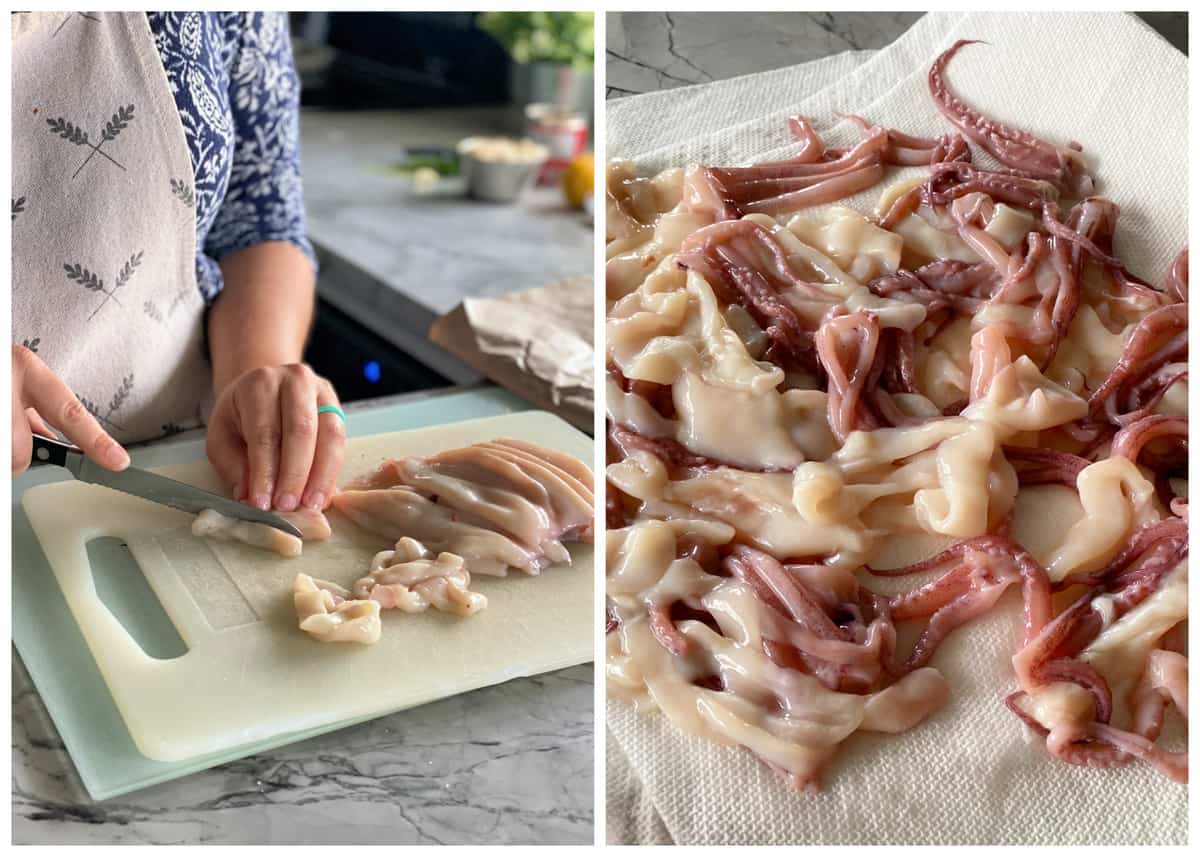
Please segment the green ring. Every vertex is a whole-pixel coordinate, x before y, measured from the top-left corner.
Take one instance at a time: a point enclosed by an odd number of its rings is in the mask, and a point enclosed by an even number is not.
[[[334,413],[345,423],[347,418],[341,408],[336,405],[325,405],[317,407],[317,412],[318,416],[324,413]]]

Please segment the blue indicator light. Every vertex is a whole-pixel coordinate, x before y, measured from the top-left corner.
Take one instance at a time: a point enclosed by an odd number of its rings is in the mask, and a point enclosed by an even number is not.
[[[363,367],[363,373],[365,378],[372,383],[378,383],[381,377],[381,368],[378,362],[373,360],[365,363]]]

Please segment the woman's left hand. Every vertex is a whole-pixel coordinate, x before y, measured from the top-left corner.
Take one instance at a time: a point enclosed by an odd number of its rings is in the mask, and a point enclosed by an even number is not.
[[[211,463],[235,497],[261,509],[294,510],[301,506],[322,511],[335,493],[335,482],[343,459],[346,429],[337,413],[316,413],[319,406],[339,404],[331,384],[302,363],[292,364],[258,368],[245,372],[224,387],[217,398],[207,432],[206,450]]]

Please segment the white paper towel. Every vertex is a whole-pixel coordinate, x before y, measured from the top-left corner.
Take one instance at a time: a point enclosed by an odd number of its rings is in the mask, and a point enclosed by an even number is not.
[[[684,735],[661,716],[638,717],[626,703],[608,702],[608,731],[621,750],[609,781],[610,842],[618,836],[691,844],[1185,844],[1187,826],[1187,790],[1141,764],[1096,771],[1053,761],[1002,703],[1015,686],[1010,659],[1019,638],[1019,598],[1011,592],[991,614],[955,633],[933,660],[952,685],[952,699],[942,711],[904,736],[855,735],[842,746],[819,795],[795,794],[748,752]],[[1187,238],[1187,59],[1134,17],[1122,14],[934,14],[925,16],[901,38],[815,93],[803,93],[792,103],[758,101],[759,114],[697,138],[620,151],[647,171],[694,161],[740,163],[787,156],[794,151],[783,119],[801,112],[835,145],[857,136],[834,112],[855,112],[883,125],[926,136],[953,130],[934,110],[925,80],[934,57],[958,38],[978,38],[992,43],[965,48],[949,67],[950,86],[976,108],[1056,142],[1079,141],[1102,193],[1121,205],[1116,248],[1133,270],[1157,283]],[[619,101],[620,124],[655,121],[632,98]],[[851,204],[868,209],[879,189],[856,197]],[[622,823],[612,817],[621,811],[638,814]],[[610,119],[610,133],[623,142],[626,138]],[[659,818],[646,818],[650,804]]]
[[[794,66],[707,83],[611,100],[606,103],[607,130],[605,141],[607,158],[637,158],[644,163],[647,154],[660,149],[671,150],[681,142],[706,137],[728,127],[761,118],[764,104],[786,104],[812,94],[844,77],[872,56],[875,51],[847,51]]]

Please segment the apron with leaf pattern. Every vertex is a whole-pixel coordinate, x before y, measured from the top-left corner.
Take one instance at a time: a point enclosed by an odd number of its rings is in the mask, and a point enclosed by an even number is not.
[[[14,343],[32,348],[115,437],[124,442],[142,441],[201,424],[211,393],[211,372],[204,353],[204,305],[195,281],[196,232],[192,164],[179,114],[144,13],[61,13],[12,14],[12,317]]]

